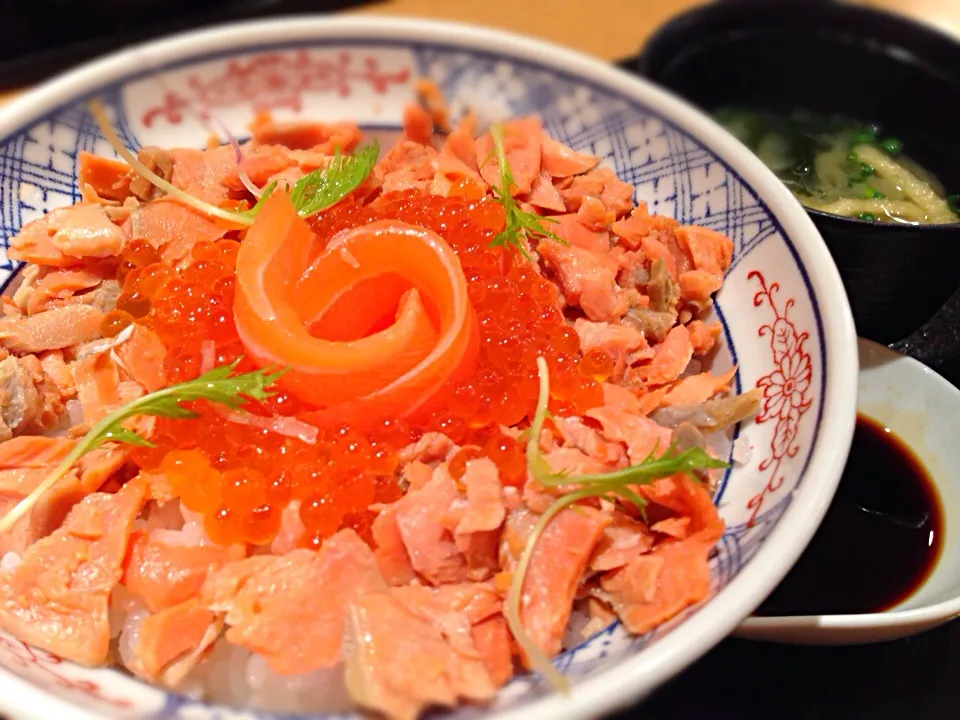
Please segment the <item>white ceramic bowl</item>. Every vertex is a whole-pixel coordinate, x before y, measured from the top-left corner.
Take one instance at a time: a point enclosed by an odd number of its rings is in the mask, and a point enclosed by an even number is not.
[[[453,24],[366,18],[300,18],[236,25],[177,37],[122,52],[79,69],[33,91],[0,111],[0,235],[9,235],[44,210],[77,200],[75,153],[81,149],[110,153],[81,102],[97,95],[108,105],[128,145],[203,146],[207,136],[195,113],[203,105],[239,135],[255,110],[268,109],[280,117],[299,113],[323,119],[353,118],[367,128],[397,128],[417,76],[428,76],[445,92],[454,113],[470,105],[488,119],[538,112],[550,134],[578,149],[602,156],[654,211],[721,230],[735,240],[733,264],[716,306],[726,342],[715,367],[738,364],[737,388],[764,387],[763,412],[745,432],[753,451],[750,461],[734,468],[720,484],[717,499],[728,528],[713,560],[713,590],[707,603],[642,638],[631,638],[616,624],[556,660],[573,681],[572,693],[560,698],[527,676],[512,681],[486,713],[504,717],[589,718],[636,700],[694,661],[733,629],[763,600],[800,555],[830,503],[849,448],[855,417],[857,346],[850,312],[836,268],[807,214],[763,164],[707,117],[667,93],[589,57],[523,37]],[[151,717],[228,718],[234,713],[157,690],[111,670],[84,670],[0,636],[0,710],[25,717]],[[459,709],[449,716],[473,716],[477,709]]]
[[[960,479],[954,469],[960,464],[960,448],[956,436],[956,421],[960,414],[960,391],[945,379],[921,363],[868,340],[860,339],[859,412],[883,425],[910,447],[930,474],[940,496],[944,522],[941,555],[933,571],[917,590],[896,607],[881,613],[769,617],[750,617],[735,632],[738,636],[752,639],[814,645],[834,645],[873,643],[905,637],[939,626],[960,615],[960,547],[953,541],[960,526]]]

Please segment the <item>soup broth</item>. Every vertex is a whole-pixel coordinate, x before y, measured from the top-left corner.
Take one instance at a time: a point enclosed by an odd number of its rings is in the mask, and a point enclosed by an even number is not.
[[[880,136],[879,128],[842,117],[817,115],[800,109],[788,114],[751,111],[735,107],[724,107],[717,111],[716,118],[734,135],[752,150],[788,187],[804,206],[832,214],[869,221],[892,222],[911,224],[942,224],[959,222],[955,196],[949,197],[935,176],[906,155],[898,138]]]

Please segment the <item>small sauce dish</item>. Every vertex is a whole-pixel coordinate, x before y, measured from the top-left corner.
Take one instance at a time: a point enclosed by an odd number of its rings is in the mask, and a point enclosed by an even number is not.
[[[860,363],[858,412],[901,440],[924,468],[935,489],[933,502],[940,501],[932,514],[941,516],[929,527],[931,555],[927,574],[918,568],[920,576],[895,605],[884,611],[847,614],[819,614],[780,616],[751,616],[742,623],[734,634],[739,637],[767,641],[814,645],[837,645],[874,643],[906,637],[941,625],[960,615],[960,546],[954,541],[960,527],[960,476],[954,471],[960,464],[960,443],[957,439],[955,418],[960,417],[960,390],[921,363],[862,337],[859,342]],[[900,554],[890,553],[890,576],[903,570],[896,565]],[[831,583],[830,573],[824,572],[823,577],[813,580]],[[851,561],[850,575],[855,576],[860,569]],[[834,502],[841,502],[844,480]],[[808,582],[812,575],[808,572],[804,574]],[[808,550],[816,546],[816,537]],[[851,536],[849,544],[857,543]],[[852,455],[851,464],[858,460]]]

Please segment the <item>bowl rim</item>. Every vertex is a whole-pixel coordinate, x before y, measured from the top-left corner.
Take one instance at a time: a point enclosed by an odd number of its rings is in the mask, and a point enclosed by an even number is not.
[[[960,614],[960,588],[953,597],[909,609],[892,608],[886,611],[868,613],[764,616],[750,616],[743,621],[738,629],[744,631],[743,635],[748,636],[755,632],[763,632],[767,639],[774,640],[773,634],[778,630],[788,631],[819,628],[820,633],[827,633],[831,630],[864,629],[874,628],[878,629],[917,626],[937,621],[945,621]],[[897,362],[897,375],[902,376],[904,387],[927,386],[947,398],[960,414],[960,389],[941,375],[918,360],[867,338],[858,338],[858,347],[884,362]],[[909,447],[921,461],[933,454],[920,448]],[[885,420],[881,417],[875,419],[881,423]]]
[[[789,18],[783,11],[790,11],[813,14],[814,10],[821,19],[826,12],[850,22],[855,22],[861,18],[870,18],[887,23],[889,27],[920,35],[927,34],[960,54],[960,37],[933,23],[887,9],[832,0],[810,0],[806,2],[778,3],[776,17]],[[737,13],[743,18],[749,18],[752,14],[746,11],[760,9],[765,19],[773,16],[769,9],[775,5],[764,0],[729,0],[724,3],[710,3],[689,8],[673,16],[655,29],[645,42],[635,63],[645,78],[651,50],[672,34],[685,31],[696,22],[703,22],[702,18],[712,19],[719,15]],[[757,26],[745,22],[744,29]],[[953,80],[960,83],[960,73]]]
[[[845,224],[851,224],[868,228],[876,227],[894,233],[921,233],[926,232],[930,233],[956,231],[960,230],[960,220],[952,223],[930,223],[926,224],[888,223],[877,220],[870,220],[834,214],[819,210],[805,207],[806,212],[810,215],[819,219],[836,221]]]
[[[142,68],[150,54],[160,68],[188,62],[217,50],[242,52],[274,42],[303,43],[325,39],[378,38],[400,44],[421,42],[467,47],[539,65],[592,83],[646,105],[696,139],[732,169],[766,205],[799,260],[811,296],[819,299],[824,383],[821,412],[816,439],[801,477],[811,478],[805,488],[800,488],[753,558],[724,589],[668,633],[671,638],[578,682],[567,696],[551,695],[496,713],[501,720],[521,720],[533,712],[554,718],[594,717],[632,703],[686,667],[721,640],[770,593],[806,547],[833,497],[851,442],[855,423],[857,352],[853,318],[835,263],[809,216],[772,172],[709,117],[672,93],[589,55],[520,34],[453,22],[372,15],[323,17],[307,15],[232,23],[167,37],[112,53],[43,84],[0,109],[0,140],[33,124],[57,108],[86,97],[101,88],[130,79],[132,66]],[[18,704],[14,692],[5,695],[9,704]],[[13,678],[12,673],[2,672],[0,678]]]

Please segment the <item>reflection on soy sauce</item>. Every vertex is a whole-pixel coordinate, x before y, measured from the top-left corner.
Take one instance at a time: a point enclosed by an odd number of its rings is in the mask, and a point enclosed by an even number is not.
[[[943,538],[943,517],[939,496],[928,473],[910,449],[897,437],[871,419],[859,415],[850,456],[834,500],[814,538],[794,568],[755,614],[761,616],[868,613],[886,610],[904,601],[920,587],[935,567],[940,555]]]

